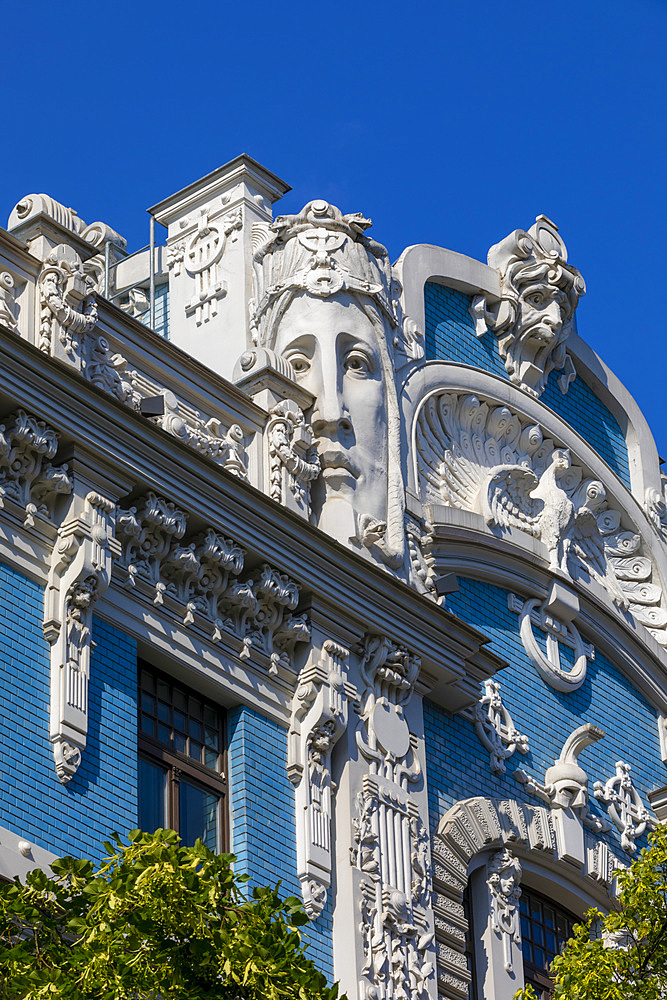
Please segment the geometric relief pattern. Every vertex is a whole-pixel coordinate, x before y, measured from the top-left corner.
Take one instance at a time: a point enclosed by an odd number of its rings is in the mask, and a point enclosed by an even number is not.
[[[468,996],[470,977],[466,962],[465,947],[468,925],[463,906],[463,898],[467,883],[470,863],[479,853],[509,850],[514,854],[531,855],[538,861],[546,855],[555,861],[560,860],[557,838],[550,810],[540,806],[532,806],[513,799],[491,799],[476,797],[456,803],[444,816],[433,839],[432,854],[438,988],[438,996],[444,1000],[465,1000]],[[610,890],[618,863],[606,844],[586,833],[584,876]]]
[[[643,554],[641,534],[624,526],[621,511],[609,505],[604,485],[582,467],[573,463],[570,452],[545,436],[541,428],[507,407],[470,393],[452,391],[430,396],[420,410],[416,428],[416,461],[420,495],[423,500],[479,513],[496,532],[520,531],[541,540],[547,548],[552,571],[558,570],[575,580],[596,580],[622,610],[627,610],[663,645],[667,645],[667,615],[661,587],[653,581],[654,569],[651,560]]]

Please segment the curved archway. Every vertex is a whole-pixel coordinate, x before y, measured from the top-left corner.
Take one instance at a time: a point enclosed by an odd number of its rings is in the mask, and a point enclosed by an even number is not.
[[[528,869],[533,876],[536,871],[542,872],[545,881],[558,883],[564,895],[578,899],[583,909],[594,904],[607,909],[615,871],[621,866],[608,846],[587,832],[585,836],[585,859],[583,867],[578,869],[562,857],[550,808],[528,804],[518,800],[474,797],[456,803],[443,816],[433,840],[433,908],[435,917],[438,993],[443,1000],[461,1000],[468,997],[469,975],[465,953],[468,920],[464,908],[464,895],[471,872],[482,863],[484,856],[507,850],[514,856],[528,862]],[[508,997],[522,984],[514,979],[508,983]]]

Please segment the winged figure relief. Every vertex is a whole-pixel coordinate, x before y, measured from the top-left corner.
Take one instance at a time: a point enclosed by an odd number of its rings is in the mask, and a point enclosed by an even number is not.
[[[544,436],[540,427],[523,420],[506,406],[484,401],[473,394],[446,392],[428,399],[419,416],[416,431],[418,477],[422,499],[480,513],[496,531],[520,530],[541,540],[548,550],[551,571],[561,571],[578,580],[594,579],[606,589],[613,601],[647,627],[662,644],[667,646],[667,617],[661,588],[650,581],[654,570],[650,560],[641,554],[641,536],[622,527],[620,512],[609,506],[603,483],[586,475],[582,467],[573,464],[570,452]]]

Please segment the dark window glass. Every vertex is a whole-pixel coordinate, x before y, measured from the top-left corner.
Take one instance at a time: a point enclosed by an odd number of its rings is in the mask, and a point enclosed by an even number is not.
[[[533,986],[540,1000],[549,1000],[552,996],[553,985],[549,976],[550,965],[556,955],[560,953],[571,935],[576,918],[530,890],[523,888],[520,902],[522,945],[525,983]]]
[[[158,670],[146,666],[140,671],[139,798],[139,826],[150,832],[160,827],[173,828],[179,832],[185,844],[192,845],[198,837],[213,850],[220,851],[224,846],[224,801],[226,785],[223,769],[224,712]]]

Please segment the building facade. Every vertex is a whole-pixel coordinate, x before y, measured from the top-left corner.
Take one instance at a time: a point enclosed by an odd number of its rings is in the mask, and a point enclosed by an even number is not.
[[[364,218],[315,199],[294,216],[273,211],[289,186],[244,155],[151,208],[151,244],[135,254],[105,222],[88,223],[45,194],[23,197],[0,232],[0,545],[3,786],[0,801],[0,874],[10,878],[65,853],[96,857],[108,832],[165,826],[237,856],[237,869],[304,898],[309,955],[357,1000],[508,1000],[525,981],[548,993],[546,969],[574,922],[591,905],[609,907],[618,867],[626,866],[667,811],[667,597],[667,498],[655,444],[641,412],[619,381],[576,333],[576,307],[586,288],[555,225],[544,216],[490,248],[487,264],[430,244],[409,247],[393,265]]]

